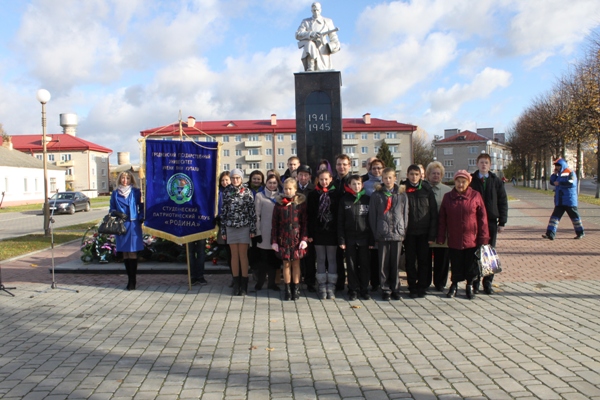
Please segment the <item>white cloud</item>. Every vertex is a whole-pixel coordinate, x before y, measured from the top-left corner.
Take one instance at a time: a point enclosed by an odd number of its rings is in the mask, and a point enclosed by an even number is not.
[[[474,77],[473,81],[469,84],[455,84],[448,90],[440,88],[429,96],[431,104],[431,112],[436,113],[452,113],[458,111],[464,103],[477,99],[482,99],[486,98],[494,91],[499,88],[507,87],[511,82],[511,74],[507,71],[490,68],[488,67]]]

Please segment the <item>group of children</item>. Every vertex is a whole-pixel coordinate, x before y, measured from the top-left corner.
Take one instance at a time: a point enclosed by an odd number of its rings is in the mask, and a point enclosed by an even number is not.
[[[370,299],[369,284],[372,290],[381,289],[383,300],[400,299],[399,269],[403,250],[404,252],[409,294],[411,298],[424,297],[432,281],[432,263],[430,246],[445,242],[445,232],[439,234],[438,211],[441,205],[436,199],[435,186],[426,181],[421,168],[416,165],[408,166],[406,181],[398,183],[395,168],[384,168],[381,160],[371,158],[369,168],[373,166],[374,177],[344,174],[343,164],[335,178],[328,163],[321,163],[313,186],[311,169],[293,157],[287,166],[296,167],[285,172],[283,183],[276,172],[270,171],[262,188],[250,179],[254,194],[254,210],[245,210],[237,206],[235,220],[256,219],[248,222],[249,229],[243,234],[254,237],[260,250],[257,289],[261,289],[268,273],[270,289],[278,290],[274,282],[274,271],[283,263],[284,297],[286,301],[299,299],[299,288],[303,274],[306,283],[311,287],[310,277],[314,272],[317,295],[321,299],[334,299],[340,275],[347,278],[349,300]],[[436,288],[442,291],[447,279],[447,253],[442,253],[446,263],[446,277],[442,283],[436,283]],[[234,287],[234,294],[240,294],[239,286],[247,285],[247,268],[241,271],[246,274],[243,283]],[[483,240],[477,245],[489,242],[488,232],[477,232]],[[232,227],[226,211],[221,223]],[[376,181],[366,192],[363,181]],[[335,161],[349,161],[345,155],[339,155]],[[345,271],[339,259],[340,255],[345,258]],[[232,200],[231,196],[224,196],[224,203]],[[223,209],[231,209],[232,205],[223,204]],[[488,220],[484,210],[480,218]],[[228,193],[239,193],[239,187]],[[238,249],[236,256],[244,249]],[[474,284],[474,278],[467,284]],[[372,274],[374,268],[378,273]]]

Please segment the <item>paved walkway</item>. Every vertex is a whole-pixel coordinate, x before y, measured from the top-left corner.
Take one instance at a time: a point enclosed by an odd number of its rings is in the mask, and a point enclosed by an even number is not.
[[[50,289],[49,252],[45,251],[1,264],[5,285],[17,287],[14,298],[0,292],[0,397],[4,399],[194,399],[388,399],[406,398],[421,399],[600,399],[600,249],[600,207],[581,205],[587,236],[576,242],[569,219],[562,220],[556,241],[541,240],[552,206],[552,197],[508,187],[510,194],[521,200],[511,202],[509,225],[497,242],[505,270],[494,279],[496,294],[467,301],[462,290],[454,300],[435,292],[422,299],[350,301],[340,297],[334,301],[321,301],[305,291],[298,302],[282,302],[276,292],[263,290],[243,298],[230,296],[227,275],[208,275],[209,285],[188,290],[186,275],[140,275],[138,291],[124,291],[124,275],[56,274],[59,287],[78,291]],[[78,258],[77,244],[55,248],[57,266]]]

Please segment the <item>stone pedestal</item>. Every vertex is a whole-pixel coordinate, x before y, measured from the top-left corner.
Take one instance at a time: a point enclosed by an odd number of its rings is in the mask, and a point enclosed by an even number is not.
[[[331,163],[335,175],[335,156],[342,153],[342,126],[341,85],[341,73],[337,71],[321,71],[319,72],[303,72],[295,73],[296,124],[297,144],[297,154],[303,164],[309,165],[315,173],[321,159],[326,159]]]

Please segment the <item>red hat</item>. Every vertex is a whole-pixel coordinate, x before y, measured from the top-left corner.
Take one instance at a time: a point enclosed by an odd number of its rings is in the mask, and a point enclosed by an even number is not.
[[[472,179],[471,175],[465,170],[457,170],[459,171],[455,172],[454,177],[453,179],[455,180],[460,177],[463,178],[464,178],[470,183]]]

